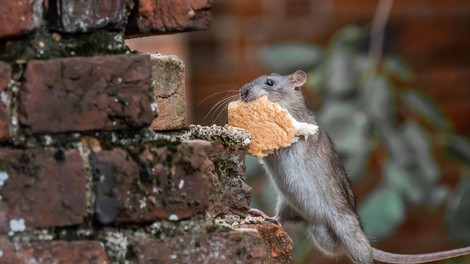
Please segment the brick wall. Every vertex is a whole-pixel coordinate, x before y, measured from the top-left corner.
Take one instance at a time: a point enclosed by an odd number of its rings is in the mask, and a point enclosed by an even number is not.
[[[131,51],[124,43],[124,38],[208,29],[211,19],[210,12],[212,0],[162,0],[68,1],[22,0],[4,2],[0,14],[0,239],[0,263],[248,263],[289,263],[293,242],[279,226],[245,215],[249,207],[251,190],[244,182],[245,169],[243,143],[249,135],[217,127],[185,127],[185,64],[175,56],[152,55]]]

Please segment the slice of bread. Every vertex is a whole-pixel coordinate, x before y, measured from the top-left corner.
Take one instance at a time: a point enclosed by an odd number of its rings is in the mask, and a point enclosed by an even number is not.
[[[262,158],[273,152],[275,150],[280,148],[289,146],[298,139],[298,136],[308,136],[317,133],[318,129],[316,125],[296,121],[288,112],[277,104],[268,100],[267,96],[263,96],[251,102],[233,101],[228,106],[228,121],[230,126],[239,127],[251,131],[251,143],[248,147],[248,152],[253,155]]]

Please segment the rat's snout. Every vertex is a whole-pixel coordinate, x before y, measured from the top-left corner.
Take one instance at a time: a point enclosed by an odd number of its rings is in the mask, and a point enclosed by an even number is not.
[[[248,85],[244,85],[240,90],[240,97],[242,101],[247,102],[249,100],[250,94],[250,88],[252,88]]]
[[[244,102],[250,102],[257,99],[257,98],[266,94],[266,92],[262,89],[259,88],[256,84],[248,83],[249,84],[245,84],[240,90],[240,99]]]

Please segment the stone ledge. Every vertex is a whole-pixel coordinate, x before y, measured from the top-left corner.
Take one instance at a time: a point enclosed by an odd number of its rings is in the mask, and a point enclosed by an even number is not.
[[[190,139],[200,139],[218,142],[231,149],[245,149],[251,141],[251,132],[243,129],[229,126],[223,127],[215,125],[209,126],[194,125],[190,125],[189,130],[179,137]]]
[[[265,251],[267,252],[269,263],[284,264],[288,264],[292,263],[293,241],[287,233],[282,227],[277,224],[265,221],[262,217],[253,217],[249,216],[244,220],[239,223],[241,224],[235,224],[234,227],[239,228],[256,229],[265,242]]]

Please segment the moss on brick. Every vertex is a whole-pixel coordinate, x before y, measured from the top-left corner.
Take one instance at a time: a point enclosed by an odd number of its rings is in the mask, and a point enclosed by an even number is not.
[[[215,141],[224,145],[232,149],[245,149],[251,141],[251,132],[239,128],[231,127],[223,127],[214,125],[210,126],[193,125],[189,127],[187,131],[181,135],[182,138],[193,139],[200,139],[204,140]]]
[[[0,60],[7,62],[12,65],[14,79],[20,79],[24,65],[28,60],[37,59],[44,60],[54,58],[59,58],[81,56],[92,56],[101,55],[122,54],[130,52],[124,41],[124,37],[122,33],[118,32],[112,32],[101,30],[85,34],[61,34],[53,32],[49,32],[44,30],[39,30],[25,37],[8,40],[0,41]]]

